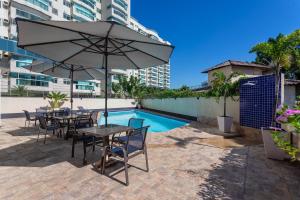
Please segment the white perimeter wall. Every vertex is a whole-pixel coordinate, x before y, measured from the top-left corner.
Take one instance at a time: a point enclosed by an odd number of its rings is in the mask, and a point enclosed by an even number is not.
[[[181,98],[173,99],[175,98],[161,99],[149,99],[143,100],[143,107],[147,108],[164,111],[174,113],[195,117],[203,117],[216,119],[215,118],[220,115],[223,115],[223,103],[222,99],[218,104],[213,98],[198,98],[195,97],[191,98]],[[232,116],[235,122],[239,122],[239,116],[240,110],[239,101],[235,102],[228,98],[227,101],[227,115]]]
[[[21,110],[27,110],[30,112],[35,112],[36,110],[35,109],[40,107],[49,105],[48,100],[40,97],[35,98],[27,97],[0,97],[1,99],[1,105],[0,109],[2,114],[16,113],[20,113],[24,112]],[[73,109],[76,111],[78,106],[82,106],[87,109],[104,109],[104,99],[99,99],[91,98],[89,99],[85,98],[81,99],[79,98],[75,98],[73,104]],[[120,108],[135,107],[135,104],[133,99],[108,99],[108,108],[112,109],[115,108]],[[62,107],[70,107],[70,101],[66,102],[65,103]]]

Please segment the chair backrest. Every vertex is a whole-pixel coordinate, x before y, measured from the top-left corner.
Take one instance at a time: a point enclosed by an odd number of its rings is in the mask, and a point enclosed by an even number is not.
[[[91,127],[90,118],[86,117],[80,117],[76,119],[74,123],[75,125],[75,129],[86,128]]]
[[[143,150],[144,148],[145,143],[147,135],[148,130],[150,126],[147,126],[140,128],[133,131],[127,136],[128,138],[126,146],[125,145],[126,149],[127,149],[131,147],[136,148],[138,150]]]
[[[65,108],[64,109],[64,115],[67,116],[71,114],[71,109],[67,107]]]
[[[36,111],[36,116],[43,116],[48,112],[46,110],[39,108],[37,108]]]
[[[61,109],[55,112],[55,116],[56,116],[60,117],[65,115],[65,110],[63,109]]]
[[[47,128],[47,122],[45,117],[44,116],[40,116],[38,117],[40,128],[45,129]]]
[[[128,126],[133,128],[135,129],[139,129],[143,127],[144,119],[136,118],[130,118],[128,124]]]
[[[28,111],[27,110],[23,110],[25,114],[26,119],[29,120],[30,120],[30,115]]]
[[[94,110],[91,114],[91,118],[92,122],[94,125],[98,125],[99,120],[100,122],[101,116],[101,112],[95,111]]]

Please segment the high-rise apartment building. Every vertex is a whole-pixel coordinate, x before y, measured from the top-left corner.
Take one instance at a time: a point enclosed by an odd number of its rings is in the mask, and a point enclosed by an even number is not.
[[[27,51],[17,48],[16,42],[17,34],[15,18],[24,18],[34,20],[61,20],[84,21],[111,20],[125,25],[143,34],[158,40],[163,41],[156,32],[146,28],[130,16],[130,0],[0,0],[0,67],[2,71],[3,78],[1,78],[2,88],[2,92],[7,92],[16,85],[25,85],[28,90],[43,92],[56,91],[69,92],[70,80],[66,79],[51,77],[25,70],[22,66],[30,64],[34,60],[40,57]],[[118,71],[125,74],[138,76],[146,85],[160,87],[170,87],[170,65],[165,65],[143,70]],[[74,92],[80,94],[100,94],[100,81],[77,81],[74,85]]]

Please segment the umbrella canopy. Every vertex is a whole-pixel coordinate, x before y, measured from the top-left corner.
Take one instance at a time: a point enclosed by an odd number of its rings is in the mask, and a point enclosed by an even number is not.
[[[102,69],[97,68],[69,65],[52,62],[36,61],[34,61],[31,65],[23,66],[23,68],[27,69],[33,72],[45,74],[50,76],[63,78],[67,78],[71,79],[70,89],[71,107],[71,111],[73,108],[73,83],[74,81],[95,80],[104,80],[105,78],[105,73]],[[110,75],[115,74],[120,74],[118,73],[109,71]]]
[[[127,27],[112,21],[83,22],[63,21],[33,21],[25,19],[16,19],[18,34],[18,46],[60,63],[74,65],[78,65],[88,67],[93,67],[97,66],[101,68],[105,69],[105,114],[105,123],[107,126],[107,89],[108,69],[138,69],[166,64],[168,63],[174,47],[143,35]]]
[[[50,62],[35,61],[30,65],[24,66],[23,68],[27,69],[34,72],[41,73],[51,76],[55,77],[72,79],[71,75],[72,75],[73,72],[73,79],[74,81],[95,80],[104,80],[105,78],[105,72],[102,70],[98,68],[93,67],[86,67],[62,64],[58,63]]]

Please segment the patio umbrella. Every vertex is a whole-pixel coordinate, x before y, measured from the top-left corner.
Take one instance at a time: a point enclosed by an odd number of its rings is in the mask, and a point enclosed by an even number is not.
[[[18,34],[18,46],[60,63],[90,67],[96,66],[105,70],[105,110],[104,114],[105,118],[105,122],[106,126],[108,114],[107,109],[107,91],[108,69],[138,69],[162,65],[168,63],[174,47],[168,44],[163,43],[141,34],[123,25],[110,21],[85,22],[63,21],[33,21],[25,19],[16,19]]]
[[[33,72],[40,73],[51,76],[56,77],[65,78],[69,78],[71,81],[70,86],[71,110],[73,110],[73,82],[75,81],[96,80],[104,80],[105,76],[104,71],[100,69],[95,67],[91,67],[87,68],[87,67],[78,66],[63,64],[47,61],[34,61],[32,64],[25,66],[22,67]],[[111,71],[110,74],[114,74]]]

